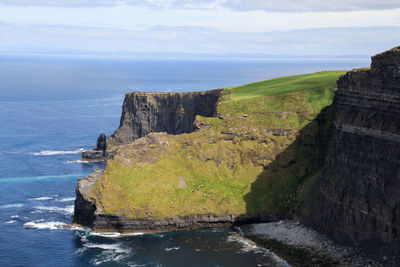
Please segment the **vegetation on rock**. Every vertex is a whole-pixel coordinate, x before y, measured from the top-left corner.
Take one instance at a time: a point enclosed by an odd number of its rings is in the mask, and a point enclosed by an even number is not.
[[[195,214],[239,215],[244,214],[254,215],[261,214],[287,214],[298,208],[302,201],[302,193],[307,190],[307,183],[318,171],[319,151],[325,148],[328,141],[333,111],[328,107],[332,102],[337,79],[344,71],[332,71],[303,75],[283,77],[236,87],[224,88],[217,107],[219,117],[207,117],[197,116],[195,123],[198,130],[192,133],[177,135],[169,135],[165,133],[154,133],[136,140],[132,143],[118,146],[113,159],[108,161],[106,169],[95,185],[91,195],[98,207],[108,214],[125,216],[129,218],[162,218]]]

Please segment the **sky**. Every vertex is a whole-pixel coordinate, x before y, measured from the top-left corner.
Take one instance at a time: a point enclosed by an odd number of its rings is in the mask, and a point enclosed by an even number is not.
[[[92,54],[136,56],[143,55],[204,55],[261,57],[310,56],[343,56],[372,55],[390,48],[400,45],[400,0],[250,0],[74,0],[0,0],[0,54],[38,53],[43,54]]]

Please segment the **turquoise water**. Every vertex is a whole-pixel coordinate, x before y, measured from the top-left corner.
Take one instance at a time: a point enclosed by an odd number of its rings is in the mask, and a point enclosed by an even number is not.
[[[226,60],[222,61],[200,60],[196,61],[182,60],[137,61],[132,60],[44,58],[10,57],[0,56],[0,254],[0,266],[207,266],[282,266],[282,262],[277,261],[268,251],[254,247],[232,229],[214,229],[151,235],[125,236],[95,236],[85,229],[63,230],[58,228],[69,224],[72,220],[76,178],[85,176],[96,168],[104,168],[104,163],[76,163],[82,150],[94,147],[99,132],[110,134],[118,127],[124,93],[134,91],[185,91],[204,90],[232,86],[285,75],[306,73],[325,70],[349,69],[369,65],[369,59],[295,60]]]

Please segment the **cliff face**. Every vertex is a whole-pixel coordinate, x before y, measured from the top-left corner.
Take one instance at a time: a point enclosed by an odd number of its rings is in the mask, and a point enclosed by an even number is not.
[[[107,166],[102,174],[81,179],[78,183],[74,222],[98,229],[111,229],[123,231],[165,231],[178,229],[224,225],[247,222],[268,221],[282,218],[293,210],[297,191],[306,178],[315,168],[308,168],[312,164],[318,129],[331,122],[331,117],[323,119],[320,113],[332,100],[337,78],[345,72],[323,72],[306,75],[280,78],[237,87],[224,89],[223,94],[218,90],[206,92],[185,94],[151,93],[138,93],[128,94],[124,102],[121,126],[106,142]],[[104,148],[103,137],[98,139],[98,150]],[[137,138],[149,131],[162,131]],[[166,133],[192,132],[177,135]],[[218,117],[211,117],[218,112]]]
[[[210,91],[186,93],[132,93],[126,94],[122,109],[122,114],[119,127],[110,138],[115,142],[122,144],[130,143],[134,140],[147,135],[152,132],[166,132],[170,134],[192,133],[195,129],[193,124],[197,115],[208,117],[216,116],[216,109],[221,90],[214,90]]]
[[[335,116],[332,137],[322,174],[318,177],[303,222],[319,231],[330,236],[339,241],[354,245],[364,245],[375,239],[375,246],[383,242],[387,244],[398,242],[400,238],[400,92],[400,46],[372,57],[371,69],[355,70],[341,76],[337,83],[338,87],[334,100]]]

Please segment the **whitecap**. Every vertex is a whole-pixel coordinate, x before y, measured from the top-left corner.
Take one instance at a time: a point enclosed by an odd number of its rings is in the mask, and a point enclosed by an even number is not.
[[[79,163],[88,164],[92,162],[99,162],[97,161],[91,161],[91,162],[84,160],[70,160],[66,162],[69,163]]]
[[[0,205],[0,209],[16,208],[22,207],[25,205],[21,203],[16,203],[14,204],[10,204]]]
[[[256,244],[256,243],[248,239],[237,233],[233,233],[228,236],[227,241],[230,242],[236,242],[242,245],[242,251],[244,252],[248,252],[252,251],[255,253],[263,253],[268,255],[274,259],[276,263],[284,267],[290,267],[290,265],[283,259],[276,255],[276,254],[265,248],[259,247]]]
[[[144,233],[140,232],[131,233],[127,233],[111,232],[90,232],[90,235],[93,236],[109,237],[112,238],[122,237],[129,236],[135,236],[144,235]]]
[[[51,229],[49,230],[63,229],[68,226],[68,224],[61,222],[49,221],[49,222],[31,221],[33,222],[28,222],[24,224],[23,225],[24,228],[33,229]]]
[[[76,200],[75,199],[75,197],[72,197],[68,198],[63,198],[56,201],[60,202],[68,202]]]
[[[245,252],[252,251],[250,250],[255,250],[257,247],[256,243],[248,239],[247,239],[236,233],[233,233],[229,235],[227,239],[228,242],[236,242],[241,244],[242,246],[242,250]]]
[[[12,224],[18,222],[15,220],[11,220],[4,223],[5,224]]]
[[[74,210],[74,205],[70,205],[65,207],[47,206],[39,206],[33,207],[37,210],[41,211],[56,212],[62,212],[64,214],[73,214]]]
[[[96,265],[100,265],[104,263],[111,262],[117,262],[122,260],[129,256],[127,253],[121,254],[111,250],[105,250],[99,255],[94,257],[90,262],[91,264]]]
[[[10,218],[19,218],[19,216],[17,215],[14,215],[10,216]]]
[[[58,155],[62,155],[79,154],[86,150],[83,148],[79,148],[81,149],[71,150],[65,150],[67,151],[59,150],[45,150],[38,152],[31,153],[31,155],[40,156],[45,156]]]
[[[106,250],[111,250],[117,253],[129,253],[130,251],[131,250],[122,248],[120,243],[112,244],[100,244],[88,242],[89,243],[84,243],[83,246],[87,248],[96,248]]]
[[[174,250],[178,250],[181,248],[179,247],[173,247],[169,248],[166,248],[163,250],[168,252]]]
[[[95,232],[90,232],[90,235],[93,236],[109,237],[120,237],[121,235],[121,233],[115,232],[103,232],[99,233]]]
[[[51,200],[54,198],[50,197],[39,197],[35,198],[29,198],[29,200],[40,201],[47,200]]]

